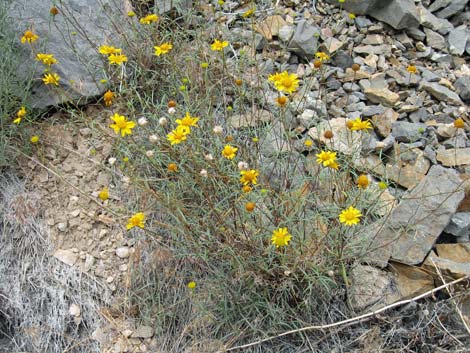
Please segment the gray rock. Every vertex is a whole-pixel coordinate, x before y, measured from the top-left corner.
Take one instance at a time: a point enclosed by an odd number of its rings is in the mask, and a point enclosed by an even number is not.
[[[361,16],[357,16],[355,20],[355,24],[360,28],[364,28],[368,27],[372,25],[372,23],[368,18]]]
[[[470,212],[457,212],[451,219],[449,223],[444,230],[445,232],[453,235],[458,237],[462,237],[470,234]]]
[[[234,28],[226,31],[226,38],[228,38],[232,44],[239,44],[237,45],[246,44],[250,44],[254,41],[254,45],[256,50],[261,50],[267,45],[267,40],[263,36],[258,33],[253,34],[253,31],[248,30],[241,28]]]
[[[269,127],[267,132],[265,136],[260,139],[260,150],[262,155],[269,158],[274,157],[278,157],[281,153],[285,153],[291,151],[291,145],[287,139],[287,133],[284,127],[280,122],[275,122]]]
[[[461,98],[465,101],[470,101],[470,76],[462,76],[454,83],[454,87],[455,87],[457,92]]]
[[[352,309],[359,311],[389,304],[399,299],[400,297],[392,274],[370,266],[362,265],[358,265],[352,269],[350,275],[351,285],[348,291],[348,300]]]
[[[382,44],[384,45],[364,45],[358,46],[353,49],[355,53],[361,54],[365,54],[369,55],[370,54],[383,55],[387,57],[388,57],[392,54],[391,46],[387,44]]]
[[[365,110],[361,113],[365,117],[371,117],[375,115],[380,115],[384,113],[386,109],[386,108],[381,105],[374,105],[370,106],[367,106]]]
[[[343,3],[339,4],[337,0],[328,0],[326,1],[337,6],[340,6],[347,11],[359,15],[368,15],[391,26],[396,29],[401,29],[405,28],[418,27],[419,23],[416,8],[412,0],[350,0]]]
[[[364,245],[366,257],[369,263],[385,266],[389,258],[411,265],[415,265],[422,262],[434,245],[436,240],[445,228],[456,211],[459,204],[464,197],[464,193],[459,176],[455,170],[434,165],[416,187],[404,195],[399,205],[394,208],[385,223],[378,222],[370,226],[365,233],[365,239],[369,239],[369,245]]]
[[[428,8],[429,11],[431,12],[435,12],[449,5],[452,1],[453,0],[436,0],[432,2]]]
[[[377,6],[371,9],[368,14],[378,20],[386,23],[396,29],[400,29],[418,27],[419,23],[418,14],[413,0],[388,0],[381,6]]]
[[[446,87],[435,83],[423,82],[422,88],[432,95],[432,96],[440,101],[443,101],[451,104],[460,105],[462,104],[462,102],[457,94]]]
[[[433,164],[437,164],[436,153],[434,149],[431,146],[427,145],[426,145],[423,151],[424,152],[424,156]]]
[[[406,33],[411,37],[419,41],[423,41],[425,38],[426,37],[424,32],[417,28],[410,28],[405,31],[407,31]]]
[[[278,36],[281,41],[285,42],[289,42],[291,39],[294,33],[295,29],[294,27],[289,25],[284,25],[286,26],[282,26],[279,30]]]
[[[429,82],[436,82],[440,81],[441,77],[437,75],[431,71],[421,66],[419,66],[419,71],[420,71],[423,78],[425,80]]]
[[[470,31],[468,30],[466,25],[463,25],[451,31],[448,36],[449,50],[450,53],[456,55],[462,55],[465,51],[466,47],[466,43],[470,40]]]
[[[153,337],[154,333],[154,329],[152,327],[143,325],[138,327],[137,328],[131,335],[132,338],[149,338]]]
[[[453,29],[453,26],[448,20],[439,18],[434,15],[427,9],[420,5],[417,8],[420,24],[443,35],[447,34],[449,31]],[[421,40],[423,39],[418,39]]]
[[[465,8],[466,4],[467,4],[468,0],[452,0],[448,6],[442,10],[437,13],[437,17],[444,18],[448,18],[458,13]]]
[[[155,3],[155,7],[157,10],[159,14],[164,14],[171,11],[171,10],[175,9],[180,13],[188,13],[192,8],[192,0],[170,0],[172,1],[164,0],[156,0]]]
[[[318,45],[318,39],[321,32],[319,28],[311,25],[306,22],[308,21],[302,20],[297,25],[295,32],[291,41],[288,46],[288,50],[300,55],[306,56],[310,58],[314,56],[317,51]]]
[[[107,63],[103,65],[103,57],[98,52],[95,45],[112,45],[119,48],[124,45],[117,36],[114,27],[116,23],[120,23],[120,31],[125,32],[127,26],[131,24],[131,19],[125,16],[125,8],[131,5],[125,0],[103,0],[98,3],[93,0],[63,0],[59,7],[65,8],[71,13],[66,15],[60,14],[51,19],[50,11],[51,1],[14,0],[7,12],[16,29],[24,31],[34,24],[34,32],[40,37],[35,44],[35,48],[41,48],[47,44],[47,53],[53,53],[58,62],[52,66],[52,71],[56,73],[61,77],[59,90],[51,89],[40,80],[35,80],[31,89],[31,105],[39,109],[69,101],[79,101],[84,104],[88,98],[102,94],[107,89],[99,81],[105,78],[104,74]],[[35,62],[29,46],[22,46],[26,57],[20,71],[26,66],[38,66],[37,76],[41,78],[43,68]],[[78,29],[76,24],[81,24]],[[75,36],[70,34],[76,32]]]
[[[428,113],[426,109],[427,108],[421,108],[414,112],[413,112],[409,115],[409,119],[414,123],[425,122],[428,120]]]
[[[426,130],[426,125],[422,123],[412,123],[405,121],[397,121],[392,124],[392,134],[398,142],[413,142],[418,140],[423,137],[423,135]]]
[[[424,28],[424,32],[426,33],[426,43],[431,47],[440,50],[445,50],[447,47],[447,43],[444,37],[438,33],[430,29],[426,28]]]
[[[346,51],[340,50],[334,55],[332,59],[332,63],[334,66],[342,68],[344,70],[351,67],[354,63],[354,62],[352,58]]]

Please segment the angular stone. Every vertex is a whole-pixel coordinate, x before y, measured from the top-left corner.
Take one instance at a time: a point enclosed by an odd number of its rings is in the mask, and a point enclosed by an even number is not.
[[[448,249],[446,249],[445,253],[448,258],[437,256],[433,251],[427,258],[422,267],[430,273],[434,273],[436,278],[440,278],[439,274],[436,269],[436,267],[443,276],[449,276],[457,279],[466,276],[470,276],[470,262],[468,261],[470,254],[470,249],[469,244],[437,244],[440,245],[447,245]],[[436,251],[440,247],[436,246]],[[441,254],[443,252],[441,246]]]
[[[228,122],[230,126],[236,129],[240,128],[251,127],[255,127],[260,125],[260,124],[272,121],[273,117],[272,113],[266,110],[260,109],[255,109],[254,113],[249,112],[242,114],[237,114],[230,117]]]
[[[449,47],[449,52],[454,55],[462,55],[465,51],[466,47],[466,43],[470,40],[470,30],[468,30],[467,26],[463,25],[451,31],[450,32],[448,37]]]
[[[414,158],[412,161],[404,161],[401,159],[397,159],[400,157],[397,153],[396,161],[385,164],[385,175],[391,180],[408,189],[415,187],[425,176],[431,165],[430,161],[424,156],[424,152],[417,148],[406,151],[410,154],[413,154]]]
[[[392,123],[396,122],[399,116],[400,115],[393,110],[394,109],[388,108],[383,114],[377,115],[372,118],[373,123],[376,130],[379,135],[383,137],[386,137],[390,135],[392,128]]]
[[[319,28],[308,24],[304,19],[298,23],[293,37],[290,42],[288,46],[288,50],[296,53],[299,55],[307,56],[308,58],[312,58],[317,51],[318,45],[318,39],[321,32]]]
[[[395,29],[415,28],[419,26],[418,14],[413,0],[388,0],[381,6],[376,6],[368,11],[368,15],[391,26]]]
[[[444,86],[440,85],[436,83],[423,82],[422,88],[432,95],[432,96],[440,101],[443,101],[452,104],[459,105],[463,104],[458,95]]]
[[[54,252],[53,256],[60,261],[70,266],[74,265],[78,259],[78,254],[75,253],[71,250],[67,250],[59,249]]]
[[[40,109],[66,102],[80,100],[80,104],[84,104],[88,98],[100,95],[107,89],[99,80],[105,79],[106,65],[103,61],[103,56],[98,53],[96,46],[105,45],[111,45],[121,48],[124,44],[116,32],[114,24],[119,23],[122,32],[131,27],[131,20],[125,16],[125,8],[132,8],[127,0],[105,0],[97,2],[93,0],[65,0],[61,2],[59,7],[67,11],[67,16],[60,13],[52,19],[50,14],[51,2],[47,1],[16,0],[11,2],[8,12],[13,28],[23,31],[33,25],[34,32],[41,38],[35,44],[36,50],[47,44],[47,53],[53,53],[58,62],[52,66],[52,71],[60,76],[60,89],[52,89],[39,79],[34,80],[31,89],[31,106]],[[22,48],[25,57],[21,62],[19,75],[23,75],[25,66],[32,67],[37,67],[36,77],[42,77],[43,66],[37,64],[31,51],[31,46],[25,44]],[[79,23],[80,29],[76,28]],[[70,34],[76,32],[75,36]]]
[[[369,88],[364,91],[364,92],[366,96],[370,101],[374,103],[381,104],[388,107],[393,107],[400,100],[400,96],[397,94],[391,91],[387,88],[376,89],[374,88]]]
[[[397,121],[392,124],[392,134],[398,142],[414,142],[418,140],[423,137],[423,134],[426,130],[427,126],[423,123],[412,123],[405,121]]]
[[[390,264],[390,270],[394,275],[394,279],[401,299],[406,299],[411,298],[430,290],[434,289],[434,278],[423,269],[391,261]]]
[[[448,18],[458,13],[465,8],[466,4],[467,4],[468,0],[452,0],[448,6],[442,10],[437,13],[436,15],[441,18]]]
[[[470,212],[457,212],[451,219],[449,223],[446,227],[444,231],[455,236],[460,237],[470,234]],[[470,262],[470,257],[469,260]]]
[[[426,33],[426,41],[427,45],[435,49],[441,50],[442,51],[446,49],[447,49],[447,43],[444,37],[438,33],[434,31],[427,28],[424,28],[424,32]]]
[[[464,196],[460,179],[456,171],[436,165],[431,167],[428,173],[414,189],[404,195],[399,205],[392,211],[390,216],[384,223],[380,221],[370,226],[365,235],[365,239],[369,239],[369,245],[365,244],[365,248],[378,249],[375,251],[370,251],[367,255],[370,261],[382,265],[387,261],[387,257],[391,256],[394,260],[410,265],[415,265],[422,262],[450,220]]]
[[[260,23],[255,25],[255,30],[259,33],[265,38],[269,41],[272,41],[273,36],[278,36],[280,28],[287,25],[287,22],[279,15],[274,15],[268,17]]]
[[[350,275],[351,285],[348,291],[348,300],[353,310],[361,311],[368,309],[372,310],[371,307],[377,307],[386,305],[392,303],[400,298],[396,290],[396,285],[391,274],[373,267],[365,265],[358,265],[352,269]]]
[[[383,44],[381,45],[363,45],[355,47],[354,47],[353,51],[356,53],[361,54],[370,54],[383,55],[388,58],[391,54],[391,46],[387,44]]]
[[[442,150],[442,149],[437,152],[437,159],[442,165],[450,167],[462,165],[470,165],[470,148],[456,148],[458,149],[453,148],[453,149]]]
[[[132,338],[149,338],[153,337],[154,333],[154,329],[152,327],[143,325],[138,327],[137,328],[131,335]]]
[[[432,14],[429,10],[425,8],[420,4],[417,8],[418,16],[420,24],[425,27],[444,35],[454,28],[452,24],[448,21],[444,19],[439,18]],[[420,38],[422,39],[417,40],[424,40],[424,38]]]
[[[344,70],[351,67],[354,63],[354,62],[352,58],[347,52],[343,50],[339,50],[336,54],[332,59],[332,63],[333,65],[341,68]]]
[[[467,102],[470,101],[470,76],[461,76],[454,84],[456,91],[463,100]]]

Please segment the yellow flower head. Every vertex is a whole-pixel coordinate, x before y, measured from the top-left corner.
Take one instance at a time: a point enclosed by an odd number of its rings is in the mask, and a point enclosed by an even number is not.
[[[107,187],[105,187],[99,192],[98,196],[102,201],[106,201],[109,197],[109,191]]]
[[[286,71],[274,74],[269,76],[268,80],[273,82],[275,87],[278,91],[283,92],[290,94],[296,91],[299,85],[299,80],[297,74],[290,74]]]
[[[315,55],[317,59],[318,59],[322,62],[325,61],[330,60],[330,56],[328,55],[324,52],[317,52]]]
[[[144,213],[140,212],[139,212],[135,214],[130,218],[129,219],[126,227],[128,231],[129,230],[135,227],[138,227],[143,229],[145,226],[145,217]]]
[[[100,46],[99,50],[99,54],[100,53],[104,55],[118,54],[121,53],[122,49],[113,47],[114,46],[110,46],[102,45],[104,46]]]
[[[13,123],[18,125],[18,123],[19,125],[22,119],[21,117],[16,117],[13,121]]]
[[[128,121],[126,117],[118,114],[119,113],[115,113],[114,115],[109,118],[115,122],[109,126],[114,130],[114,132],[117,134],[121,133],[121,136],[124,137],[128,135],[132,134],[132,129],[136,126],[135,122],[131,121]]]
[[[120,65],[124,62],[127,62],[127,56],[123,54],[112,54],[108,56],[108,60],[111,65]]]
[[[128,17],[134,17],[136,15],[134,11],[129,11],[127,14]]]
[[[416,66],[412,65],[410,65],[407,67],[407,71],[411,74],[415,74],[417,73],[417,69]]]
[[[339,216],[339,221],[344,224],[348,226],[356,225],[359,222],[362,215],[360,211],[352,206],[349,207],[349,208],[342,211]]]
[[[167,54],[173,47],[174,46],[170,43],[164,43],[159,46],[154,46],[155,51],[155,55],[158,56],[162,55],[163,54]]]
[[[313,145],[313,141],[309,139],[307,139],[306,141],[305,139],[304,145],[307,147],[311,147]]]
[[[372,125],[370,121],[368,120],[364,120],[364,121],[359,117],[352,121],[351,130],[354,131],[360,131],[365,130],[372,129]]]
[[[276,248],[287,246],[292,237],[287,228],[285,227],[273,231],[272,238],[271,237],[272,244],[276,246]]]
[[[353,13],[349,13],[348,17],[352,20],[354,20],[356,17],[357,16]]]
[[[225,145],[223,151],[222,149],[222,154],[225,158],[230,159],[231,159],[235,158],[238,148],[230,146],[231,145]]]
[[[152,23],[158,21],[159,17],[155,14],[150,14],[140,19],[139,22],[142,24],[147,24],[147,25]]]
[[[212,45],[211,43],[211,50],[216,51],[221,51],[226,47],[227,47],[229,43],[226,41],[220,41],[216,39]]]
[[[57,60],[55,59],[53,54],[38,53],[36,56],[36,60],[39,61],[41,61],[44,65],[48,65],[49,66],[53,64],[57,63]]]
[[[190,133],[190,129],[187,126],[179,125],[167,135],[167,140],[170,141],[171,145],[178,144],[187,139],[187,135]]]
[[[23,106],[18,110],[17,115],[18,118],[23,118],[26,114],[27,112],[25,107]]]
[[[193,289],[196,288],[197,284],[195,283],[197,282],[191,281],[187,284],[187,286],[189,289]]]
[[[323,166],[327,167],[331,165],[333,166],[336,164],[337,167],[336,160],[336,152],[328,151],[323,151],[318,154],[316,154],[318,164],[322,164]]]
[[[276,105],[280,107],[284,107],[288,102],[288,98],[286,96],[282,96],[282,95],[280,96],[275,99]]]
[[[38,135],[34,135],[30,138],[30,142],[34,144],[35,144],[39,142],[39,137]]]
[[[42,81],[47,85],[52,84],[56,86],[60,86],[59,85],[60,76],[58,74],[54,73],[46,73],[42,79]]]
[[[249,186],[249,184],[256,185],[257,183],[257,177],[259,176],[259,172],[256,170],[252,170],[244,170],[240,171],[240,175],[241,175],[240,179],[240,183],[241,183],[245,186]]]
[[[39,36],[34,33],[30,30],[26,30],[23,35],[21,39],[21,41],[23,44],[27,42],[30,43],[32,43],[36,41],[39,37]]]
[[[365,189],[367,188],[369,184],[369,180],[367,176],[368,175],[361,174],[357,179],[356,183],[359,188]]]
[[[465,123],[463,119],[461,118],[459,118],[455,120],[453,124],[455,128],[460,129],[464,129],[465,127]]]
[[[189,112],[186,112],[186,114],[184,118],[180,119],[176,119],[176,123],[181,126],[184,126],[190,129],[190,127],[197,127],[197,123],[199,119],[200,118],[195,117],[191,117]]]
[[[115,96],[113,92],[109,90],[104,93],[103,98],[104,101],[106,106],[110,106],[112,103],[113,99]]]
[[[256,11],[256,7],[253,7],[243,13],[242,16],[242,17],[246,18],[252,15]]]

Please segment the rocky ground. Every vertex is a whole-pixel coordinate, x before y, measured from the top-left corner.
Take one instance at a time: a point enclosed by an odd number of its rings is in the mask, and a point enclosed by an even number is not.
[[[335,141],[331,148],[343,153],[363,155],[356,167],[377,180],[386,180],[390,183],[388,199],[393,210],[385,225],[378,232],[373,226],[365,236],[368,263],[357,267],[351,275],[352,285],[349,300],[356,311],[372,310],[433,288],[447,281],[470,275],[470,123],[467,105],[470,101],[470,5],[467,0],[442,0],[344,1],[294,1],[277,1],[276,6],[258,6],[254,28],[247,22],[240,21],[240,14],[250,8],[233,1],[226,1],[222,8],[214,12],[201,9],[200,15],[210,22],[226,24],[225,38],[238,50],[252,51],[250,43],[254,29],[256,52],[252,52],[264,74],[286,69],[306,79],[313,75],[312,59],[317,51],[328,52],[332,60],[324,66],[323,80],[313,78],[313,84],[298,95],[304,97],[291,109],[292,127],[301,137],[298,151],[304,150],[304,140],[309,137],[319,144],[330,144],[322,135],[327,128],[333,130]],[[92,120],[105,129],[108,116],[105,108],[92,104],[83,109],[87,118],[76,125],[68,123],[69,117],[58,113],[42,124],[43,153],[21,158],[18,170],[25,182],[21,191],[2,192],[3,209],[10,219],[15,219],[17,229],[26,227],[21,215],[27,213],[43,222],[35,231],[48,258],[34,256],[64,285],[89,286],[90,297],[62,293],[57,303],[74,339],[89,340],[84,351],[123,352],[157,352],[157,344],[152,327],[140,325],[136,319],[113,310],[122,300],[128,286],[131,266],[140,253],[140,241],[126,236],[117,216],[105,212],[103,206],[111,202],[118,209],[123,199],[130,197],[122,172],[110,162],[113,152],[112,139],[95,133],[86,123]],[[346,120],[359,117],[372,119],[376,128],[366,139],[352,140],[347,137]],[[469,297],[459,296],[460,319],[470,325]],[[57,54],[64,82],[75,75],[70,60],[63,60]],[[45,334],[37,321],[24,328],[30,340]],[[278,134],[267,141],[266,151],[283,150],[282,137]],[[20,307],[0,301],[0,313],[8,320]],[[370,330],[369,352],[380,351],[385,343]],[[75,93],[79,96],[95,96],[100,90],[85,84]],[[38,92],[37,107],[61,101]],[[235,129],[253,123],[236,114],[230,122]],[[97,197],[100,190],[111,185],[109,201],[102,201]],[[273,119],[267,106],[258,115],[261,120],[268,123]],[[11,245],[3,252],[4,257],[21,256]],[[458,118],[464,119],[464,128],[455,128],[454,121]],[[398,228],[410,224],[394,243]],[[3,264],[7,282],[14,278]],[[15,342],[8,351],[15,352],[22,342]],[[0,288],[0,294],[11,292],[4,283]],[[84,73],[79,73],[86,83],[93,81]],[[31,269],[21,267],[21,272],[32,275]],[[55,52],[66,54],[68,50],[57,47]],[[410,65],[416,66],[416,73],[407,72]],[[355,63],[360,65],[356,73],[350,67]],[[36,304],[48,302],[45,298],[38,298]],[[128,10],[131,5],[123,0],[122,6]],[[92,319],[91,310],[102,319]],[[24,251],[34,245],[26,243]],[[326,101],[321,97],[326,88]]]

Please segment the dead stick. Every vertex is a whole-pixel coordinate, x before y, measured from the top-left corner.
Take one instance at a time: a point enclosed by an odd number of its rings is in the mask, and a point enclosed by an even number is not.
[[[460,278],[448,283],[442,285],[424,293],[410,299],[404,300],[394,303],[372,312],[341,321],[325,325],[311,326],[305,327],[298,329],[287,331],[277,335],[268,337],[254,342],[243,345],[233,347],[225,350],[227,352],[239,349],[247,348],[253,346],[281,337],[296,333],[312,330],[319,330],[326,329],[343,325],[353,322],[358,322],[376,315],[387,310],[421,299],[448,287],[456,284],[465,280],[469,278],[468,274],[467,276]]]

